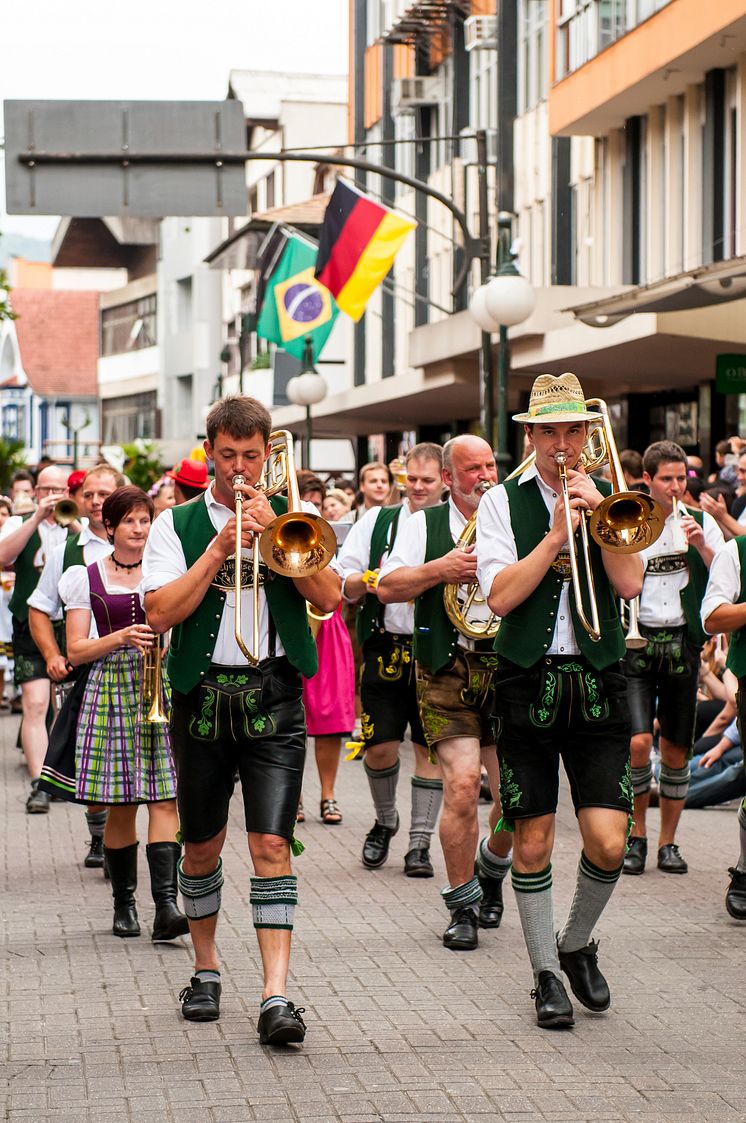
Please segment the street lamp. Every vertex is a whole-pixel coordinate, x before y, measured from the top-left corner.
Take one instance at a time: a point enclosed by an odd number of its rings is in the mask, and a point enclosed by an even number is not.
[[[497,443],[497,461],[502,468],[506,468],[510,459],[507,449],[508,439],[507,410],[507,386],[510,363],[508,328],[526,320],[534,310],[536,299],[535,291],[529,281],[520,274],[514,263],[511,251],[512,215],[502,210],[498,215],[497,267],[495,275],[477,288],[472,295],[469,306],[472,316],[484,333],[499,332],[497,415],[498,426]],[[488,387],[485,396],[488,406],[485,437],[494,448],[495,420],[490,407],[494,399],[492,387]]]
[[[310,470],[311,464],[312,420],[311,415],[311,406],[320,402],[327,396],[327,386],[325,380],[316,370],[313,363],[313,351],[311,337],[306,336],[303,363],[303,368],[300,374],[289,380],[286,389],[287,398],[292,404],[306,407],[306,446],[305,467]]]

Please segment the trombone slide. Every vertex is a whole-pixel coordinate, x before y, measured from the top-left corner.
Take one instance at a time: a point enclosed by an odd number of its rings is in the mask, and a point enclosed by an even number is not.
[[[555,453],[563,499],[572,579],[576,610],[581,624],[593,642],[600,642],[601,635],[595,586],[590,553],[588,530],[588,517],[585,510],[579,511],[579,525],[586,578],[588,588],[591,620],[588,620],[583,607],[577,549],[572,522],[572,511],[570,504],[567,480],[567,457],[564,452]]]

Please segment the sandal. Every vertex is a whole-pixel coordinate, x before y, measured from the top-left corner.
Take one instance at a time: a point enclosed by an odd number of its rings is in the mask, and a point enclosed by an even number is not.
[[[336,825],[342,823],[343,817],[335,798],[330,798],[321,800],[320,807],[320,814],[322,822],[328,825]]]
[[[299,802],[296,817],[296,822],[300,823],[305,822],[305,814],[304,810],[302,796]]]

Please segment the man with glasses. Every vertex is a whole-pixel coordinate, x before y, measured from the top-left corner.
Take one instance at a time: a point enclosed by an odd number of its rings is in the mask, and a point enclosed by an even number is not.
[[[57,525],[54,519],[54,507],[59,500],[67,495],[67,472],[58,466],[48,466],[39,473],[34,493],[38,506],[32,513],[26,516],[10,516],[0,534],[0,568],[5,569],[14,563],[16,580],[10,603],[13,625],[12,643],[15,661],[15,682],[22,690],[22,711],[21,742],[32,784],[25,808],[29,814],[47,813],[49,809],[49,796],[38,789],[38,780],[47,750],[46,716],[50,700],[50,685],[46,660],[34,642],[29,629],[27,600],[36,587],[45,561],[57,547],[66,541],[68,530]]]

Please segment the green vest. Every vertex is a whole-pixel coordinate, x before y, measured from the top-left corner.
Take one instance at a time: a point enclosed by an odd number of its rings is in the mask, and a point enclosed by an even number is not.
[[[529,597],[501,619],[495,642],[495,650],[505,658],[525,668],[532,666],[547,652],[552,643],[563,580],[561,575],[552,566]],[[590,555],[597,600],[601,639],[593,643],[579,621],[572,587],[569,599],[576,641],[582,653],[596,670],[601,670],[620,660],[625,655],[625,644],[619,616],[618,603],[603,566],[602,550],[589,535]],[[549,530],[550,516],[535,478],[521,485],[516,478],[505,483],[509,501],[510,517],[519,559],[527,556],[540,542]],[[580,545],[580,536],[578,530],[575,535],[575,547],[579,552],[580,587],[585,615],[590,619],[587,583]],[[611,490],[607,483],[593,479],[595,486],[605,497]]]
[[[28,618],[28,599],[34,591],[39,581],[40,573],[34,565],[34,559],[36,554],[41,547],[41,540],[38,530],[34,530],[32,535],[15,560],[14,567],[16,578],[13,592],[9,602],[9,607],[12,614],[19,622],[26,622]],[[32,516],[24,517],[24,522]]]
[[[84,566],[85,562],[83,547],[79,543],[80,533],[71,536],[69,535],[65,544],[63,559],[63,573],[73,566],[79,565]]]
[[[708,638],[702,626],[700,612],[708,580],[708,569],[696,547],[689,546],[686,560],[689,573],[689,581],[680,594],[680,598],[686,621],[686,635],[689,642],[700,648]],[[703,512],[686,508],[687,513],[694,517],[701,527],[704,523]]]
[[[459,633],[447,616],[443,602],[445,584],[441,582],[419,595],[415,601],[413,649],[416,661],[435,675],[451,662],[457,652]],[[450,503],[424,509],[427,531],[425,563],[443,557],[454,548],[449,522]]]
[[[168,658],[168,672],[172,687],[182,693],[188,693],[204,676],[211,663],[225,600],[225,593],[211,585],[195,612],[173,628]],[[288,659],[306,677],[312,677],[318,671],[318,658],[316,646],[308,624],[305,600],[289,578],[274,574],[264,587],[270,613]],[[173,509],[174,527],[182,545],[188,569],[206,551],[216,532],[208,513],[204,496],[200,496]],[[275,515],[287,512],[287,500],[274,496],[270,502]]]
[[[383,554],[388,547],[390,551],[396,536],[401,509],[401,505],[380,508],[372,531],[368,567],[371,571],[379,568]],[[361,645],[376,629],[382,604],[374,594],[366,594],[356,616],[356,629],[358,641]],[[391,535],[389,543],[389,531],[391,527]]]
[[[739,680],[746,677],[746,625],[731,633],[726,665]],[[741,581],[739,598],[737,603],[746,603],[746,535],[735,538],[737,547]]]

